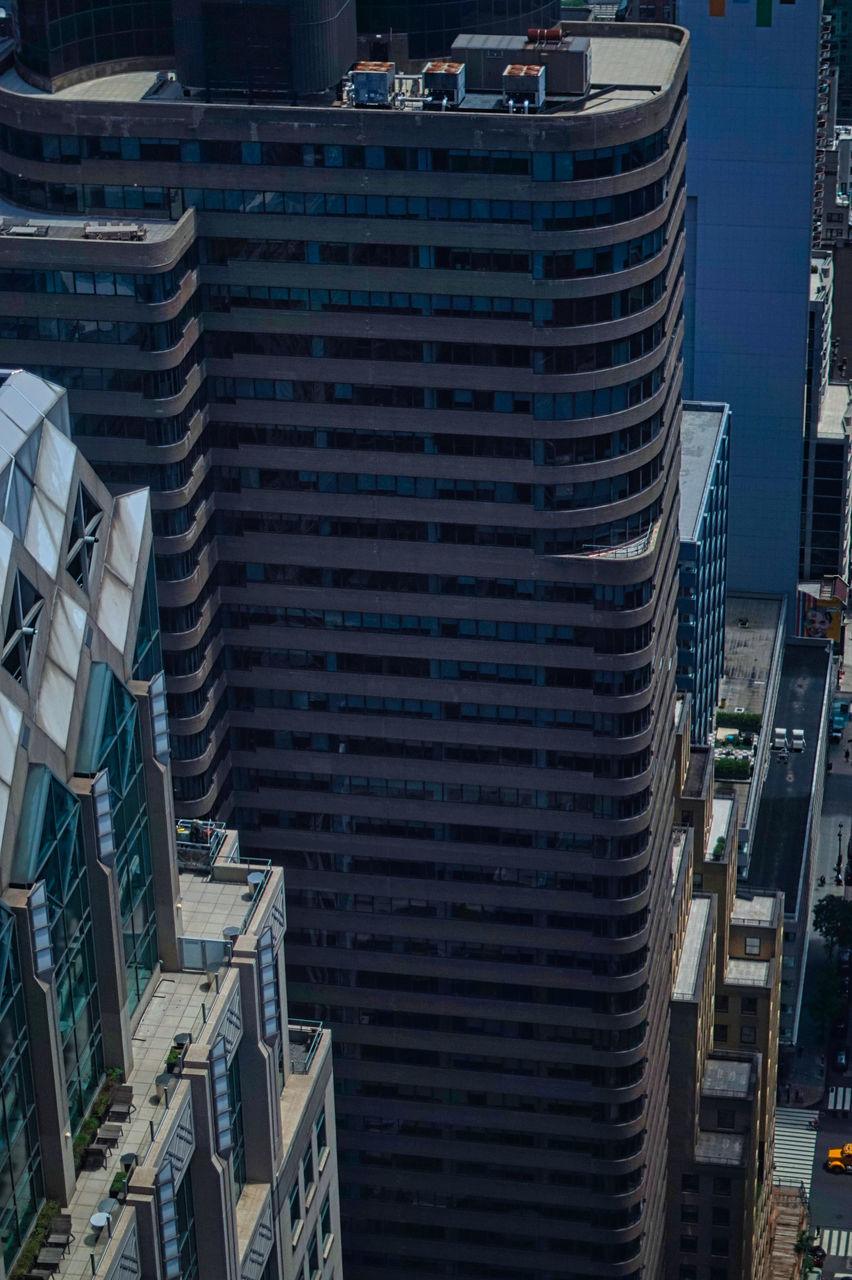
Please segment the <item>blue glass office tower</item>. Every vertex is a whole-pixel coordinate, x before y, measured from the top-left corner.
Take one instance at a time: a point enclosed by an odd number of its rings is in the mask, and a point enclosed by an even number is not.
[[[723,670],[727,551],[727,523],[730,453],[730,408],[726,405],[685,402],[682,421],[679,594],[677,689],[690,693],[692,700],[692,739],[706,744],[713,725],[713,715],[718,699],[718,686]]]
[[[690,30],[690,138],[688,168],[688,238],[684,391],[688,399],[729,402],[734,424],[731,452],[728,577],[732,590],[784,592],[794,603],[799,560],[803,425],[818,93],[821,4],[807,2],[766,4],[680,0],[677,19]],[[774,193],[783,193],[783,216],[773,216]]]

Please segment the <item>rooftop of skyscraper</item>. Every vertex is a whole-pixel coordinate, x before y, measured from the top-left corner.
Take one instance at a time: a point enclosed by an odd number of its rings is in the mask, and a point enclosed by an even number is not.
[[[457,102],[450,101],[448,113],[506,111],[548,113],[595,114],[633,108],[653,100],[672,83],[680,61],[685,34],[681,29],[619,24],[595,28],[595,34],[583,23],[562,23],[563,43],[540,47],[523,36],[497,36],[461,35],[445,54],[466,63],[467,88]],[[139,69],[80,81],[49,93],[26,81],[8,61],[0,77],[0,90],[20,95],[85,103],[159,103],[185,101],[185,92],[174,71]],[[396,106],[409,111],[440,110],[440,90],[428,88],[429,67],[459,65],[422,59],[398,69],[394,63],[356,63],[369,74],[380,76],[379,68],[386,68],[392,95],[396,73],[407,102]],[[511,109],[503,101],[502,73],[508,65],[514,70],[543,68],[542,84],[543,102],[524,108],[522,95]],[[577,92],[576,70],[563,71],[559,63],[583,55],[588,48],[591,79],[586,92]],[[391,101],[365,103],[346,95],[335,104],[375,110],[390,107]],[[487,73],[476,72],[487,42]],[[217,102],[218,106],[236,105],[245,109],[244,99],[229,103]],[[315,103],[299,110],[317,110]],[[263,109],[276,104],[260,103]],[[420,78],[426,70],[426,85]]]
[[[723,403],[685,402],[682,415],[680,484],[681,492],[680,519],[680,539],[693,539],[698,535],[700,522],[705,506],[705,496],[712,477],[712,471],[717,450],[720,430],[729,412],[729,406]]]
[[[781,596],[738,595],[729,593],[726,600],[725,643],[724,671],[720,685],[720,703],[727,711],[744,711],[762,714],[767,695],[767,684],[779,629],[783,627]]]

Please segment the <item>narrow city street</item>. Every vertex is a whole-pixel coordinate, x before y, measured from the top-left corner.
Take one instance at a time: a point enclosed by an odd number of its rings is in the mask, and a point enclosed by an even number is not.
[[[827,962],[823,939],[811,931],[797,1053],[789,1063],[787,1078],[796,1082],[802,1104],[820,1115],[814,1159],[810,1199],[811,1229],[817,1232],[828,1256],[822,1271],[826,1280],[852,1270],[852,1178],[829,1174],[823,1167],[828,1149],[852,1141],[852,1112],[828,1111],[830,1090],[835,1087],[852,1088],[852,1072],[837,1073],[832,1059],[839,1043],[826,1043],[809,1012],[818,973]],[[852,889],[836,887],[834,873],[839,849],[845,862],[847,848],[852,831],[852,762],[846,759],[847,749],[852,753],[852,721],[841,743],[830,746],[828,758],[833,768],[826,779],[819,844],[814,870],[817,883],[821,874],[826,876],[826,887],[815,887],[814,902],[828,893],[852,895]],[[780,1105],[786,1105],[786,1087],[780,1089]]]

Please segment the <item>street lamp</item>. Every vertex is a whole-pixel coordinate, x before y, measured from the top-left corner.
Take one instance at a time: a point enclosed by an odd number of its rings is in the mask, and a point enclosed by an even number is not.
[[[842,857],[842,843],[843,823],[841,822],[838,826],[838,858],[837,863],[838,875],[842,869],[843,860]]]

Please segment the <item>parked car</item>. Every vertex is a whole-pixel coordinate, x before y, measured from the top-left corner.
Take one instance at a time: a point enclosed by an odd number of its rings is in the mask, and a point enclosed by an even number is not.
[[[834,1056],[834,1066],[836,1071],[845,1073],[848,1066],[848,1053],[846,1047],[844,1046],[837,1049]]]
[[[833,1041],[840,1041],[845,1043],[848,1032],[848,1021],[846,1017],[840,1017],[832,1023],[831,1030],[831,1037]]]
[[[840,972],[852,972],[852,949],[848,948],[842,948],[838,954],[838,967]]]

